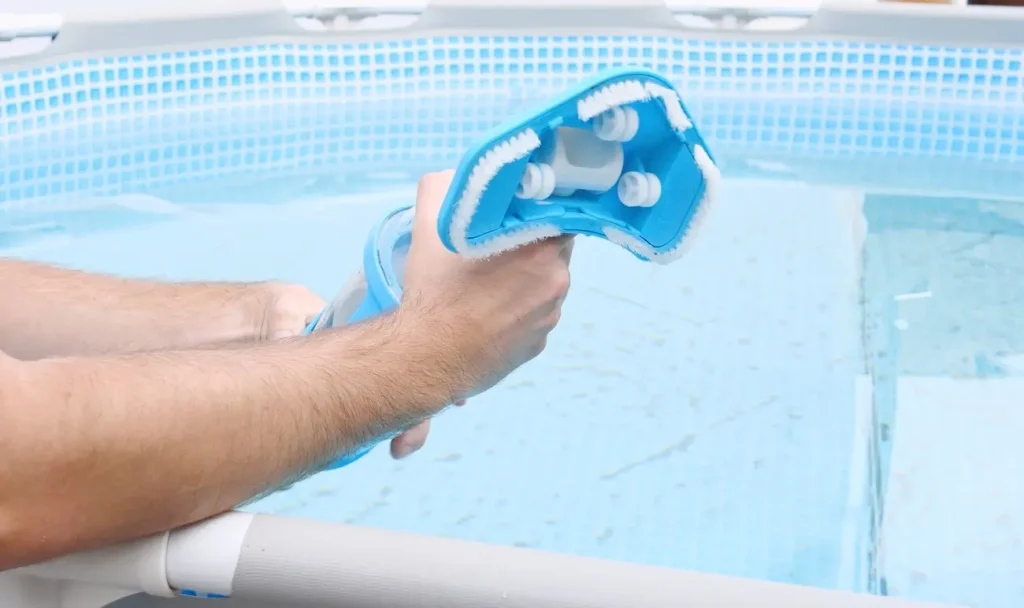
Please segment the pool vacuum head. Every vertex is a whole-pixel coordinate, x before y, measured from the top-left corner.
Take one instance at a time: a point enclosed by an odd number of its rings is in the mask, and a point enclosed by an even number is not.
[[[625,248],[641,259],[664,264],[681,257],[714,196],[720,176],[708,149],[671,83],[654,72],[623,67],[603,73],[519,119],[498,127],[484,142],[463,156],[438,217],[438,233],[448,249],[467,257],[484,257],[535,241],[567,233],[602,237]]]

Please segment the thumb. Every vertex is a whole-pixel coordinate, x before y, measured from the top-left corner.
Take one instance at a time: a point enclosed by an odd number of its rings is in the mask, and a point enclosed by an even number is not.
[[[436,223],[442,205],[454,175],[454,171],[449,170],[444,172],[429,173],[423,176],[418,183],[414,215],[414,222],[413,231],[414,235],[436,234]]]
[[[315,293],[301,285],[283,284],[272,285],[273,295],[265,312],[266,324],[269,333],[268,338],[274,340],[301,335],[312,320],[327,303]]]
[[[396,459],[401,459],[406,457],[420,449],[424,445],[430,430],[430,420],[428,419],[407,430],[400,434],[391,441],[390,448],[392,457]]]

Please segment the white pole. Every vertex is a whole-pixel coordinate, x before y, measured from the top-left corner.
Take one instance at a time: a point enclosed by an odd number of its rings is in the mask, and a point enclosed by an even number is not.
[[[169,533],[165,532],[153,536],[108,547],[78,553],[8,572],[5,576],[29,576],[81,583],[90,587],[105,587],[126,590],[135,593],[141,591],[157,596],[174,597],[175,593],[168,584],[166,556]]]
[[[238,563],[246,534],[254,517],[252,513],[230,512],[192,525],[174,530],[169,537],[166,555],[167,580],[170,586],[183,594],[201,597],[229,597],[232,593],[232,583]]]
[[[254,516],[250,513],[230,512],[201,522],[142,539],[99,549],[75,554],[0,574],[0,596],[3,608],[100,608],[117,599],[142,592],[159,597],[175,597],[179,594],[200,597],[226,597],[232,594],[232,583],[246,533]]]

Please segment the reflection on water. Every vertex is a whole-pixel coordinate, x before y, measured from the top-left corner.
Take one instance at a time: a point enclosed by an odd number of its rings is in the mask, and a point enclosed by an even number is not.
[[[251,507],[257,510],[829,587],[861,589],[997,608],[1020,605],[1021,526],[1012,506],[1024,499],[1014,438],[1021,423],[1012,406],[1024,336],[1016,311],[1024,263],[1019,184],[1021,164],[964,150],[936,159],[901,146],[872,152],[851,139],[844,154],[825,153],[826,142],[794,138],[807,128],[776,120],[787,112],[812,116],[874,115],[869,105],[782,104],[747,107],[753,130],[719,118],[735,111],[736,101],[697,99],[692,104],[726,173],[724,194],[689,257],[667,268],[644,264],[605,242],[586,238],[574,258],[574,290],[547,352],[486,395],[438,420],[426,449],[400,464],[378,449],[355,466],[319,475]],[[530,101],[526,94],[357,106],[357,104],[298,104],[148,116],[13,139],[0,152],[0,252],[97,270],[174,279],[283,279],[304,282],[329,298],[357,267],[365,234],[384,212],[413,200],[415,178],[424,171],[452,165],[480,132]],[[1006,114],[995,119],[1015,129],[1019,116]],[[944,195],[880,194],[902,190]]]

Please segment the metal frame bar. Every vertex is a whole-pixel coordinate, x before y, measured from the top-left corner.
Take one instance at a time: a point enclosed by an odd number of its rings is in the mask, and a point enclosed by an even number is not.
[[[781,33],[790,37],[808,34],[819,36],[881,38],[900,43],[928,43],[996,45],[1024,45],[1024,11],[1007,7],[903,4],[892,3],[832,2],[815,8],[816,3],[806,2],[800,7],[767,5],[751,0],[745,3],[739,0],[717,6],[689,1],[664,0],[664,13],[674,18],[661,24],[668,29],[709,34],[708,30],[690,28],[678,21],[679,17],[692,16],[743,23],[770,18],[806,19],[806,25]],[[482,10],[491,13],[520,12],[525,8],[552,14],[568,10],[578,18],[580,10],[587,10],[586,27],[630,26],[633,19],[602,19],[607,10],[637,14],[655,7],[648,2],[635,7],[630,2],[596,2],[600,9],[583,9],[581,4],[566,0],[538,4],[530,0],[514,0],[463,2],[442,1],[414,3],[402,0],[360,1],[326,0],[321,2],[288,3],[281,12],[294,19],[341,20],[354,23],[373,17],[423,17],[440,10],[447,18],[453,15],[471,17]],[[32,15],[0,14],[0,41],[33,38],[56,39],[68,25],[78,26],[77,22],[58,13]],[[315,36],[357,33],[349,28],[325,32],[308,32]],[[477,25],[463,18],[446,24],[450,27],[467,27]],[[206,16],[189,14],[187,3],[178,19]],[[245,10],[236,13],[233,17],[244,18],[252,14]],[[515,27],[515,21],[502,20],[502,27]],[[281,34],[295,34],[294,29]],[[438,26],[431,20],[431,28]]]
[[[420,16],[426,7],[425,3],[389,2],[367,2],[326,1],[306,4],[294,3],[288,4],[285,8],[292,17],[298,19],[313,19],[321,21],[333,21],[341,18],[349,22],[358,22],[368,18],[394,16]],[[764,18],[791,18],[810,19],[815,13],[815,9],[810,6],[796,8],[789,6],[765,6],[759,3],[747,4],[738,3],[716,6],[690,2],[673,2],[669,0],[668,8],[676,16],[697,16],[720,20],[726,18],[734,18],[742,23]],[[0,41],[30,38],[55,38],[59,33],[64,21],[63,16],[58,13],[20,15],[16,14],[0,15]]]
[[[705,3],[685,2],[675,2],[668,0],[667,5],[672,14],[678,17],[687,16],[699,16],[713,19],[734,18],[741,22],[748,22],[756,19],[769,18],[793,18],[810,19],[815,13],[815,8],[811,5],[801,7],[765,5],[761,3],[742,4],[738,3],[710,6]],[[421,15],[425,7],[424,3],[329,2],[328,2],[306,5],[292,5],[288,7],[291,15],[296,18],[305,18],[321,20],[331,20],[341,17],[353,23],[367,18],[387,16],[416,16]]]
[[[179,592],[196,597],[230,597],[234,606],[345,606],[364,608],[583,608],[778,608],[940,608],[937,604],[679,570],[473,542],[279,516],[230,513],[185,528],[135,542],[72,556],[17,571],[13,573],[50,578],[63,585],[62,596],[76,608],[94,608],[144,591],[153,601],[133,600],[128,606],[159,606]],[[87,584],[103,583],[110,591],[97,603],[83,601]]]

